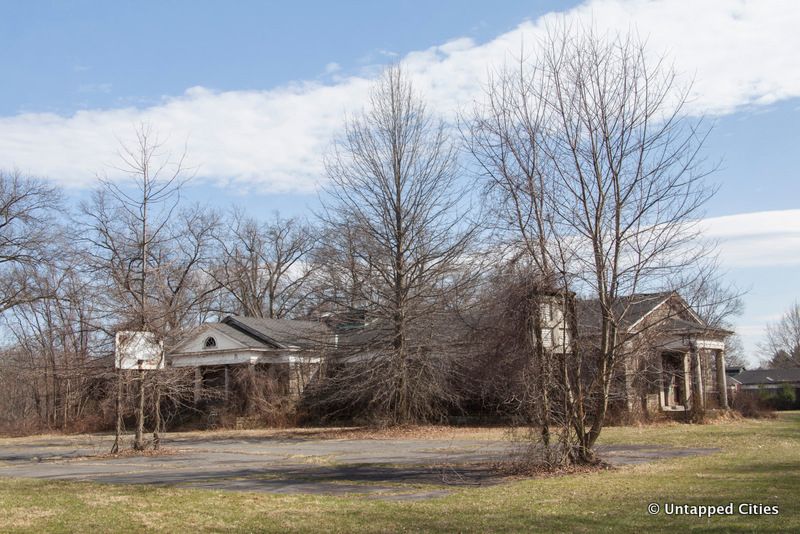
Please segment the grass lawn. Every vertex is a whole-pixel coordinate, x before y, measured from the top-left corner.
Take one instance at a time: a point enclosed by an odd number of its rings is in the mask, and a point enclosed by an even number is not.
[[[280,495],[95,484],[91,483],[0,479],[0,532],[74,531],[79,532],[135,531],[162,532],[239,531],[384,531],[570,531],[574,532],[671,530],[766,531],[800,532],[800,412],[790,412],[772,420],[749,420],[697,426],[677,424],[642,427],[607,428],[600,439],[607,444],[658,444],[693,447],[718,447],[722,452],[709,456],[682,458],[602,472],[524,480],[487,488],[458,488],[450,495],[423,501],[389,502],[363,496],[343,497]],[[648,514],[647,507],[650,502],[707,505],[750,503],[779,506],[778,516],[739,515],[705,518]]]

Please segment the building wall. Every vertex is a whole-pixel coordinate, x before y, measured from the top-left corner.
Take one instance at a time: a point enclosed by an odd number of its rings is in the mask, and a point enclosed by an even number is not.
[[[563,298],[560,296],[545,295],[538,298],[541,299],[540,310],[540,323],[542,331],[542,343],[545,349],[560,353],[569,352],[571,341],[563,307]]]
[[[244,348],[243,344],[234,340],[212,326],[203,332],[195,336],[184,345],[180,347],[181,352],[200,352],[216,350],[235,350]],[[216,343],[215,349],[206,348],[205,343],[209,337],[213,337]]]

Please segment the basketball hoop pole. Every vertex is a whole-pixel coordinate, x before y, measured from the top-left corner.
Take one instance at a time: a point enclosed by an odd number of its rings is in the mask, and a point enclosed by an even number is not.
[[[137,420],[134,443],[134,449],[138,451],[144,450],[145,446],[143,437],[144,431],[144,415],[145,379],[145,371],[143,367],[141,359],[138,363],[138,396],[137,400],[138,402],[136,418]]]
[[[117,367],[116,372],[116,388],[115,415],[116,419],[115,426],[115,439],[111,449],[111,453],[115,454],[119,453],[122,430],[122,407],[121,409],[122,402],[123,370],[121,367]]]

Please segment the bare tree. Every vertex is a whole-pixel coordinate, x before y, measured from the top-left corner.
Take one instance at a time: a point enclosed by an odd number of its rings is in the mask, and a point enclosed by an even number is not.
[[[365,251],[361,251],[357,240],[358,232],[353,225],[327,227],[322,234],[317,247],[312,252],[311,258],[312,268],[311,284],[313,289],[311,294],[313,306],[318,308],[314,311],[323,313],[338,310],[354,310],[365,309],[370,302],[362,297],[367,281],[374,275],[368,250],[366,260],[362,261]]]
[[[705,133],[699,122],[686,117],[684,110],[688,90],[679,88],[675,72],[661,61],[649,61],[644,46],[632,35],[601,36],[587,28],[552,28],[536,55],[496,74],[487,88],[487,96],[468,123],[467,143],[486,177],[487,190],[498,209],[495,219],[498,233],[513,245],[512,253],[524,256],[541,271],[546,286],[556,290],[576,337],[562,340],[570,345],[570,358],[535,351],[541,340],[532,340],[531,356],[541,358],[555,378],[537,392],[540,398],[549,392],[562,403],[557,422],[563,436],[559,444],[562,460],[581,463],[594,461],[593,447],[602,429],[617,376],[628,353],[629,341],[621,328],[629,309],[627,295],[668,287],[678,274],[697,269],[705,256],[694,221],[713,191],[704,186],[706,171],[699,156]],[[598,320],[588,325],[571,294],[576,293],[593,307]]]
[[[59,262],[45,267],[31,283],[37,293],[48,296],[23,304],[19,304],[2,315],[11,341],[10,350],[3,362],[3,374],[17,384],[15,395],[20,401],[31,400],[39,423],[36,427],[43,428],[68,430],[85,418],[100,418],[99,406],[106,363],[100,359],[104,336],[97,325],[98,319],[93,288],[72,265]],[[23,406],[14,409],[4,404],[8,418],[22,425],[29,421],[29,414]]]
[[[65,377],[64,365],[75,365],[70,348],[75,325],[70,318],[75,308],[64,303],[65,291],[76,279],[65,274],[64,265],[70,255],[63,235],[67,233],[58,215],[61,204],[61,193],[43,180],[24,176],[18,171],[0,172],[0,311],[6,324],[8,345],[0,362],[3,386],[2,419],[23,424],[30,422],[34,411],[40,427],[67,426],[81,397],[77,381]]]
[[[765,365],[769,368],[800,367],[800,303],[795,302],[782,316],[777,322],[767,325],[766,332],[766,339],[763,348],[768,355]]]
[[[58,240],[56,231],[56,214],[61,202],[61,196],[59,191],[42,180],[23,176],[19,171],[7,172],[0,171],[0,313],[18,304],[29,303],[49,295],[42,294],[31,287],[31,281],[40,267],[47,264],[54,255],[54,245]]]
[[[167,237],[159,242],[151,252],[155,276],[153,283],[153,306],[157,312],[152,314],[157,319],[155,332],[164,344],[165,352],[179,342],[187,327],[203,323],[213,309],[213,302],[220,285],[208,274],[213,267],[216,249],[214,235],[219,230],[219,218],[218,214],[199,205],[194,205],[188,208],[178,209],[165,228]],[[162,410],[162,398],[166,397],[173,408],[187,408],[194,397],[194,369],[165,368],[148,375],[152,391],[153,445],[156,450],[160,445],[160,433],[163,427]]]
[[[698,263],[695,268],[689,269],[676,270],[675,276],[668,282],[667,287],[680,288],[686,301],[707,325],[714,328],[731,328],[732,320],[742,314],[744,310],[744,304],[742,298],[744,293],[732,283],[725,280],[725,274],[716,257],[710,255],[703,261]],[[710,246],[712,250],[715,248],[713,242]]]
[[[103,273],[108,281],[106,306],[117,317],[116,328],[140,330],[154,332],[162,340],[174,311],[169,305],[166,309],[159,305],[159,292],[167,283],[162,280],[163,272],[159,263],[160,253],[171,240],[169,224],[178,204],[180,188],[189,177],[184,165],[185,153],[173,159],[150,126],[141,124],[136,130],[136,142],[131,145],[120,144],[118,171],[129,179],[121,183],[101,177],[101,187],[93,193],[92,200],[81,205],[87,258],[95,272]],[[134,448],[141,451],[144,447],[145,389],[146,371],[138,372],[137,419]],[[113,448],[118,449],[121,430],[121,409],[117,407],[117,439]],[[118,405],[121,403],[122,387],[121,371],[118,389]]]
[[[217,212],[196,204],[176,211],[165,231],[167,236],[152,253],[153,263],[157,268],[159,275],[154,288],[154,305],[158,312],[167,344],[177,342],[174,336],[187,326],[203,323],[214,307],[213,300],[221,286],[209,273],[214,269],[218,253],[216,236],[220,227],[220,218]]]
[[[348,121],[343,137],[337,141],[326,163],[328,183],[321,217],[326,227],[328,261],[337,262],[336,269],[330,269],[329,294],[358,307],[355,314],[366,327],[357,334],[340,336],[339,350],[344,362],[329,379],[329,393],[345,407],[366,406],[372,416],[394,424],[441,416],[441,407],[453,401],[448,375],[454,369],[452,332],[458,325],[447,314],[451,299],[463,284],[465,256],[475,227],[465,219],[466,203],[463,188],[459,185],[455,151],[442,122],[433,119],[399,67],[387,68],[371,93],[368,109]]]
[[[216,267],[210,273],[232,301],[231,311],[254,317],[281,318],[292,314],[302,305],[307,291],[307,282],[311,273],[308,257],[316,242],[315,229],[295,218],[283,219],[277,212],[269,222],[261,223],[238,210],[234,210],[227,219],[216,239],[219,250]]]
[[[746,355],[745,349],[741,337],[737,334],[733,334],[725,340],[725,362],[727,367],[734,368],[746,368],[749,364]]]

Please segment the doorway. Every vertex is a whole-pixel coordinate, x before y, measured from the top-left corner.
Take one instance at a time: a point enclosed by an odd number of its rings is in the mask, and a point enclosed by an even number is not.
[[[684,354],[680,353],[662,353],[662,366],[663,374],[662,378],[663,390],[664,408],[669,409],[684,408],[685,388]]]

